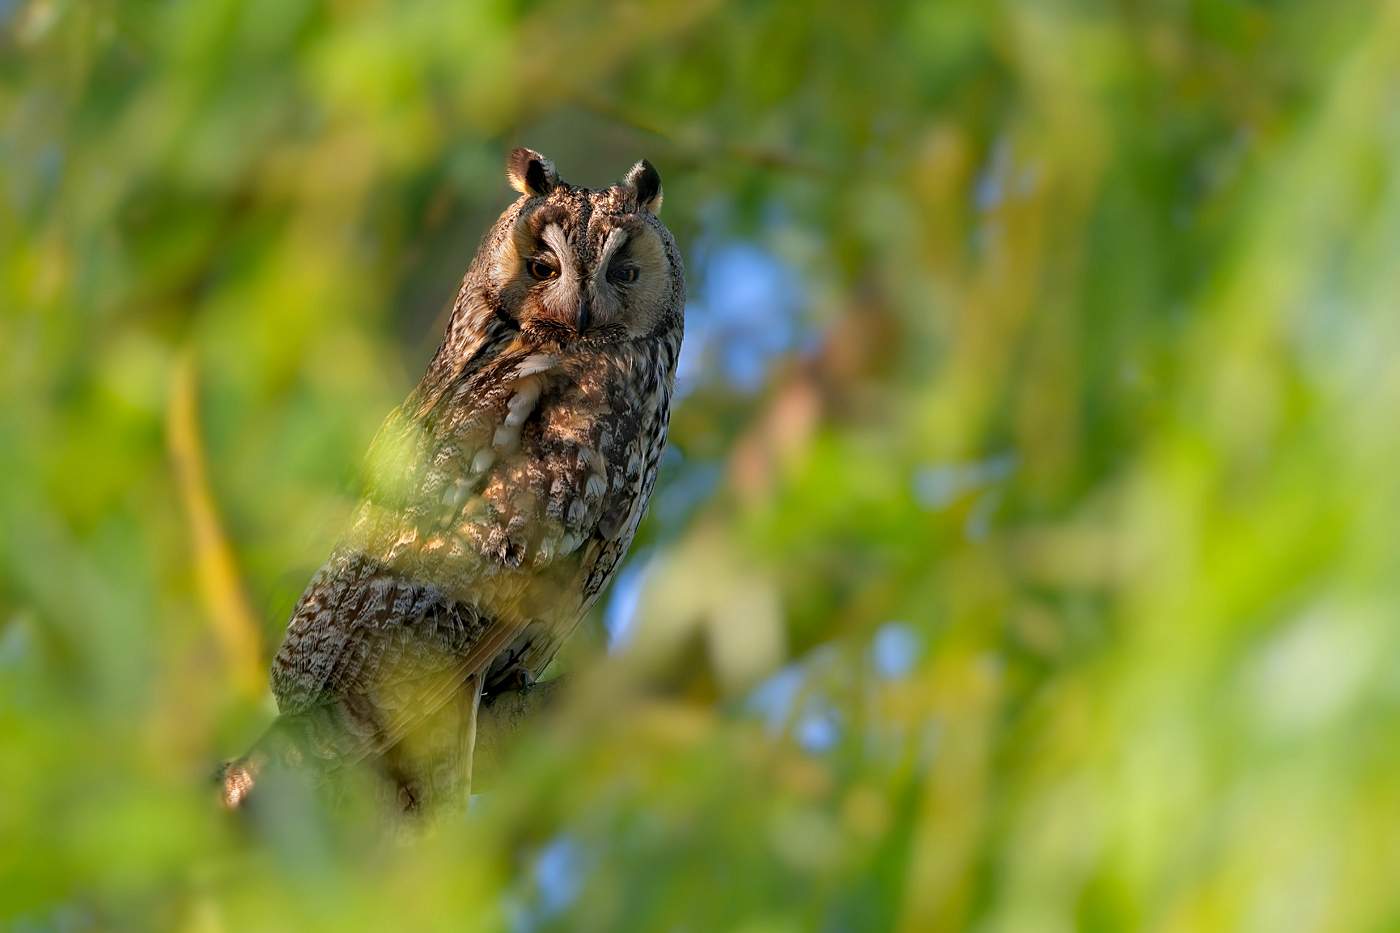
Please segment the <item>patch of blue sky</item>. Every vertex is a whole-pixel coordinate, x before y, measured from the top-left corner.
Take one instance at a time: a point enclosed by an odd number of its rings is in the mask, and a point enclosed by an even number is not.
[[[528,933],[541,927],[544,923],[561,915],[576,902],[583,889],[585,869],[582,847],[570,834],[561,833],[550,840],[538,851],[530,867],[528,892],[524,895],[507,898],[505,907],[513,933]]]
[[[607,635],[609,652],[616,652],[626,647],[635,635],[637,615],[641,596],[648,576],[652,567],[653,554],[650,549],[643,549],[630,557],[621,569],[611,585],[603,619]]]
[[[807,751],[814,754],[824,753],[835,747],[840,740],[842,731],[839,713],[832,705],[813,697],[806,703],[807,707],[794,725],[794,735],[799,744]]]
[[[743,702],[746,711],[762,720],[767,731],[775,737],[787,730],[802,748],[814,754],[827,752],[839,742],[842,734],[842,718],[839,711],[814,682],[816,669],[827,667],[832,659],[824,652],[816,652],[802,661],[787,665],[768,677],[753,689]]]
[[[1018,456],[1013,452],[1007,452],[976,461],[939,463],[922,465],[915,469],[912,479],[913,494],[920,507],[927,511],[938,511],[944,509],[965,495],[1004,482],[1013,475],[1018,464]]]
[[[750,693],[745,703],[746,708],[763,720],[766,729],[772,736],[780,733],[791,720],[793,708],[807,680],[806,673],[799,664],[793,663],[780,669],[756,686]]]
[[[1041,168],[1038,162],[1027,160],[1018,165],[1008,140],[1003,136],[993,144],[981,172],[973,180],[971,194],[974,207],[980,212],[985,213],[993,211],[1002,205],[1009,196],[1023,200],[1034,194],[1041,180]]]
[[[650,504],[650,511],[665,530],[672,530],[684,525],[695,510],[707,500],[718,488],[723,476],[723,466],[716,461],[697,461],[679,466],[676,475],[656,491]]]
[[[986,540],[990,533],[993,519],[1003,500],[1003,492],[997,488],[982,493],[974,502],[966,517],[964,524],[964,535],[969,542],[978,543]]]
[[[1006,185],[1012,166],[1010,146],[1004,137],[994,143],[982,171],[975,178],[972,188],[972,201],[978,211],[987,212],[999,207],[1005,199]]]
[[[875,672],[881,679],[892,681],[904,679],[914,670],[921,658],[923,645],[922,634],[907,622],[893,620],[885,623],[876,630],[869,647],[869,658]]]
[[[812,343],[802,313],[807,303],[800,277],[794,268],[775,253],[752,241],[725,240],[700,246],[692,259],[692,275],[698,285],[686,310],[686,336],[678,366],[679,393],[685,394],[701,381],[717,376],[739,391],[751,395],[762,386],[775,359]]]
[[[583,879],[581,850],[577,842],[570,835],[559,835],[550,840],[540,851],[533,866],[533,875],[540,894],[540,906],[547,915],[554,916],[573,904],[581,892]]]

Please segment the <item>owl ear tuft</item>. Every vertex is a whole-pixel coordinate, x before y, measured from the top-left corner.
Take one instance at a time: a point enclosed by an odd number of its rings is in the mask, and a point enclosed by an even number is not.
[[[631,168],[625,177],[624,183],[634,191],[638,206],[655,214],[659,213],[663,198],[662,183],[656,170],[647,160],[641,159]]]
[[[531,197],[543,197],[552,192],[559,183],[559,178],[553,163],[537,152],[527,148],[520,147],[512,150],[507,160],[507,171],[509,182],[516,190]]]

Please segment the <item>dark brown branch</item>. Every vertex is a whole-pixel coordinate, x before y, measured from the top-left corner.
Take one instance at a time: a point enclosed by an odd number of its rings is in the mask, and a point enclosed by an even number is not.
[[[504,770],[519,734],[544,709],[552,703],[570,678],[562,676],[516,690],[505,691],[483,698],[479,711],[472,770],[472,792],[477,793],[490,789]]]

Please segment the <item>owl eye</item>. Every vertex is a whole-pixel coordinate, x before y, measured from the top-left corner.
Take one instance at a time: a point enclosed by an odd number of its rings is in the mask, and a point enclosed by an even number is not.
[[[634,282],[638,277],[638,270],[634,267],[622,267],[611,271],[610,276],[614,281],[621,282]]]
[[[535,260],[532,260],[527,263],[527,270],[532,277],[538,280],[545,280],[557,277],[559,273],[557,269],[543,262]]]

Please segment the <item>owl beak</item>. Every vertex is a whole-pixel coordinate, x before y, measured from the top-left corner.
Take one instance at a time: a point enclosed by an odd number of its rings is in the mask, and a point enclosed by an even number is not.
[[[580,333],[584,332],[590,324],[591,318],[591,312],[588,300],[584,298],[577,309],[575,322],[576,330]]]

